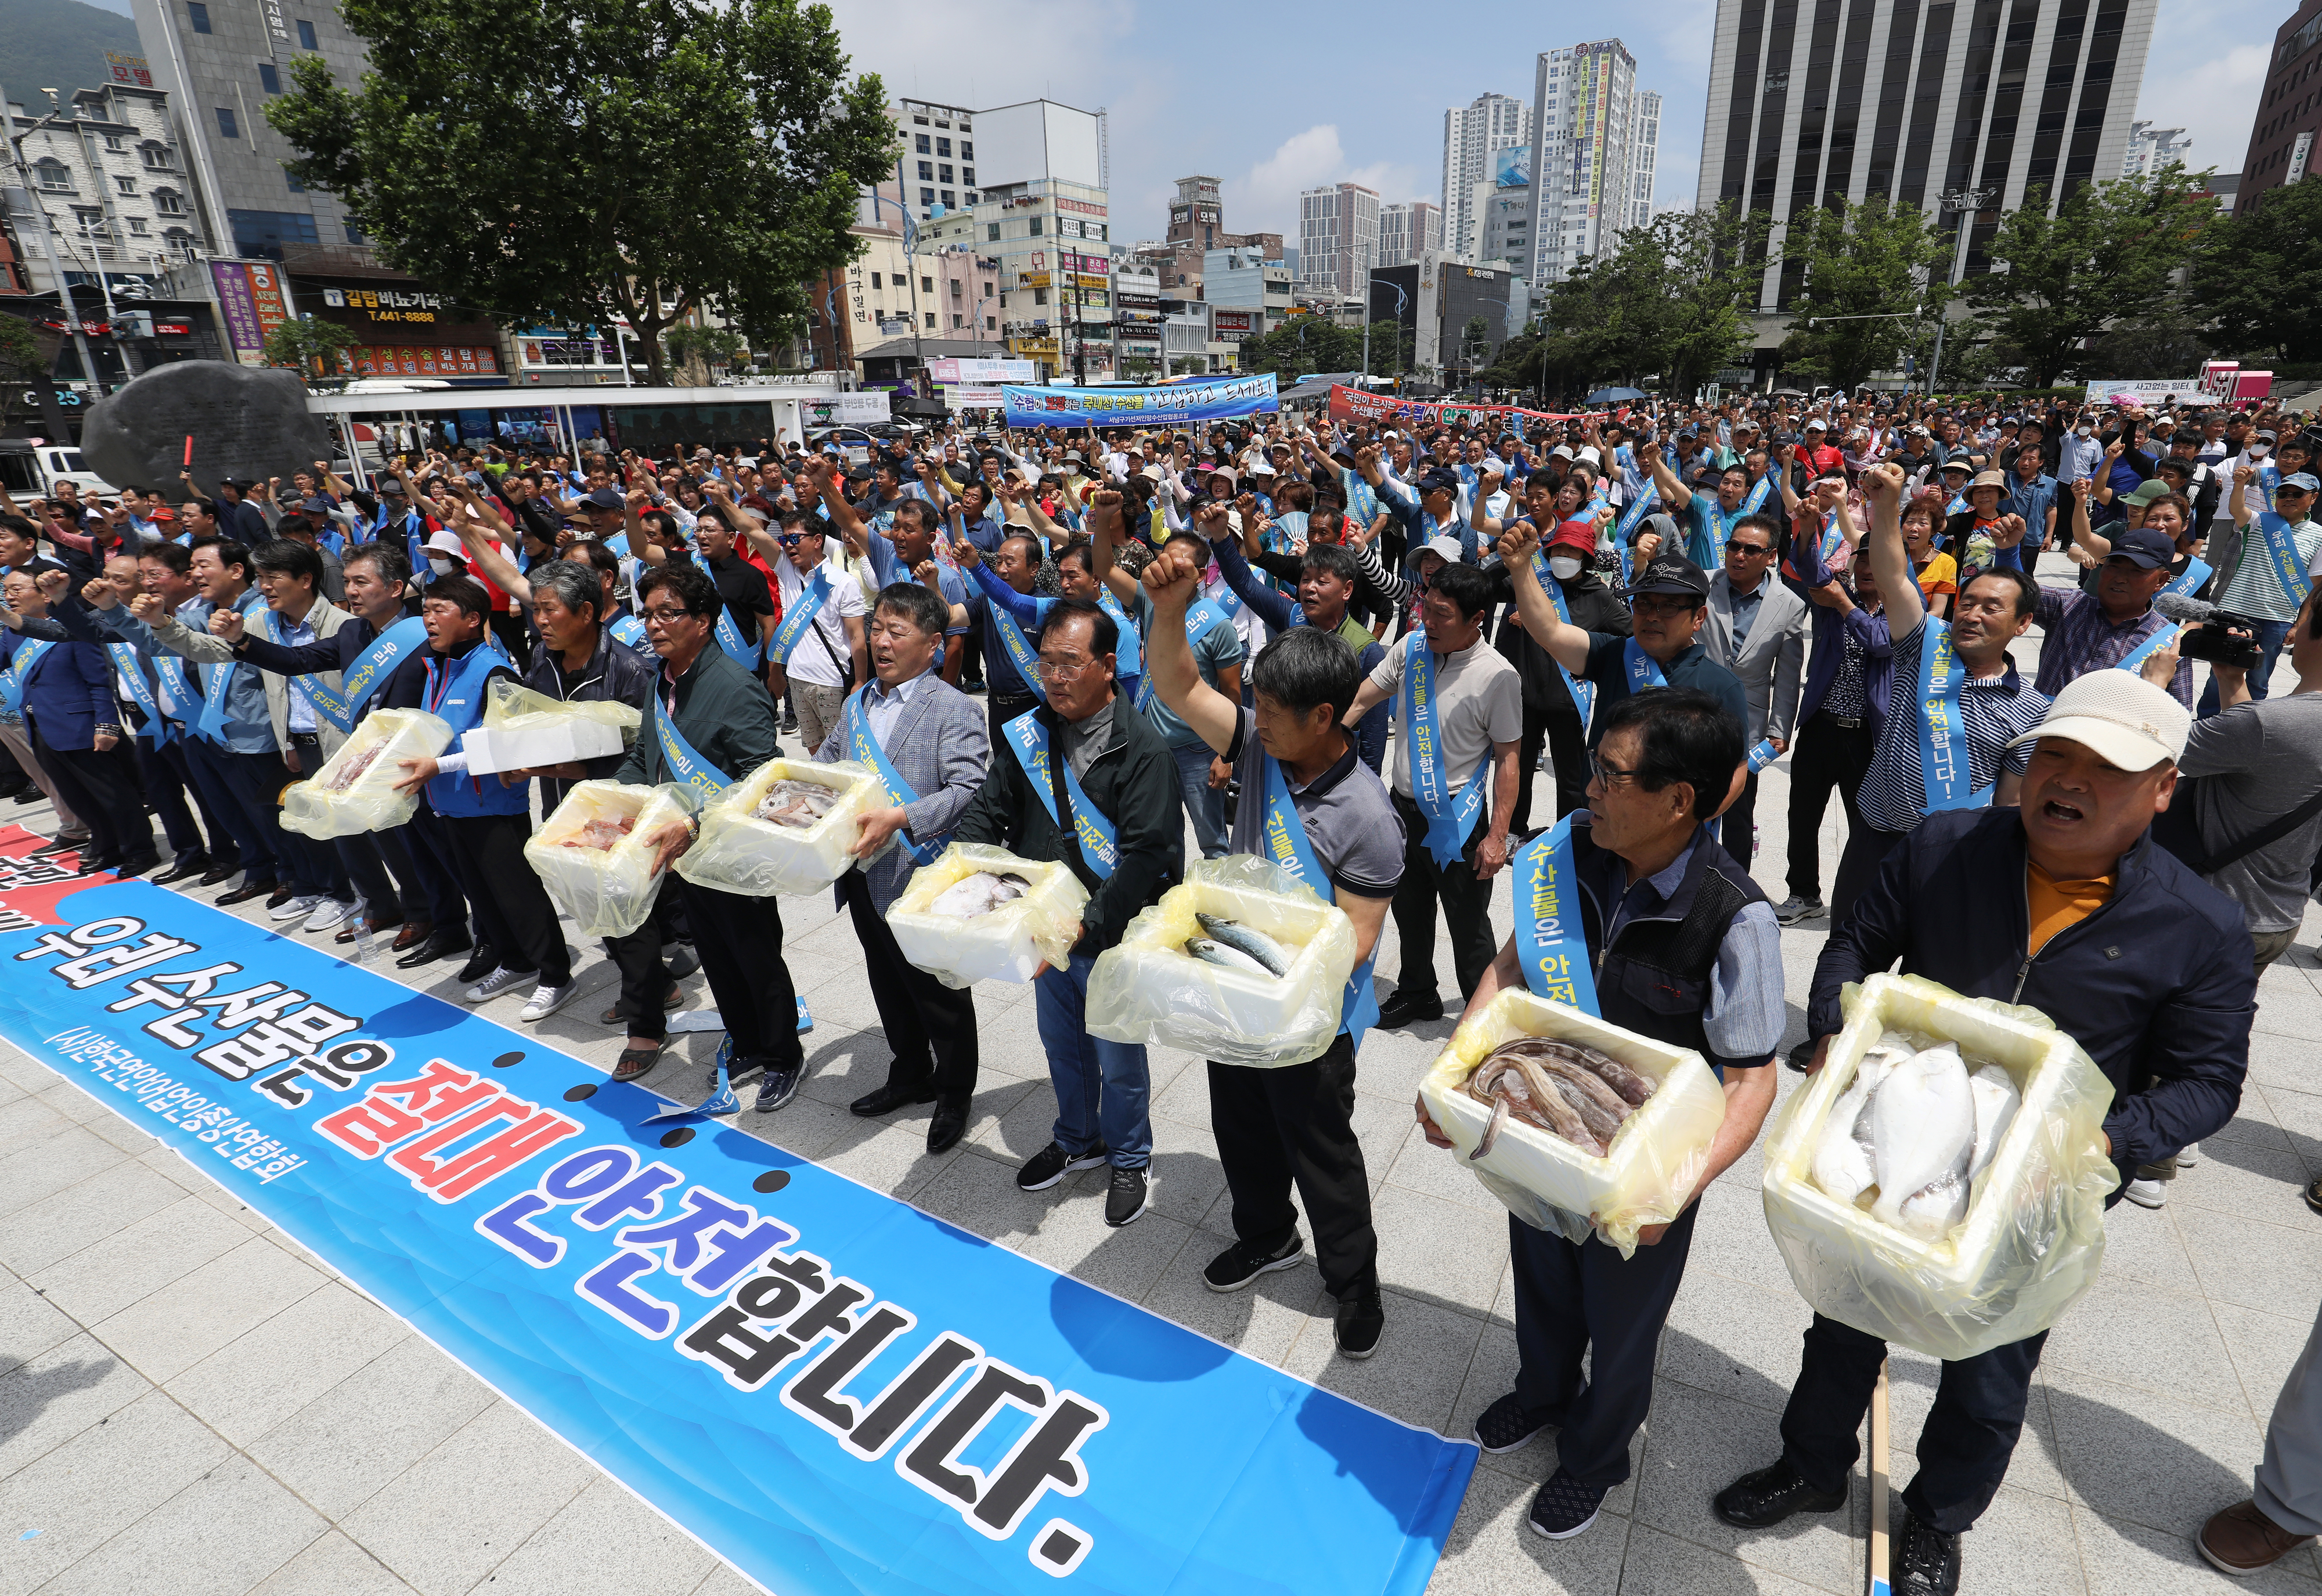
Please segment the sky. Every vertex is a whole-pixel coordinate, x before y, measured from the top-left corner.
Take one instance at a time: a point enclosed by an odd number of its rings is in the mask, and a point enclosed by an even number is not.
[[[1040,96],[1108,114],[1114,239],[1128,242],[1162,236],[1175,178],[1202,172],[1222,179],[1225,226],[1235,232],[1281,232],[1295,245],[1297,193],[1341,179],[1376,187],[1386,201],[1440,200],[1443,111],[1490,90],[1531,100],[1536,52],[1605,37],[1587,27],[1597,8],[1483,0],[1422,9],[1361,0],[1320,9],[1218,4],[1216,0],[1014,0],[1001,8],[951,0],[827,0],[857,70],[879,72],[890,92],[985,109]],[[2136,115],[2191,132],[2190,166],[2239,169],[2272,36],[2296,0],[2162,0]],[[1651,26],[1617,34],[1638,61],[1637,86],[1664,96],[1655,200],[1659,205],[1689,205],[1696,193],[1715,0],[1665,0],[1650,9]]]

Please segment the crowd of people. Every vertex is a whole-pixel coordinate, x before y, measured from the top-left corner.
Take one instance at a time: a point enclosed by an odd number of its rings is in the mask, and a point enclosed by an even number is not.
[[[400,456],[357,486],[331,470],[0,506],[0,743],[83,871],[145,874],[344,944],[384,935],[407,970],[453,961],[469,1002],[521,998],[520,1023],[553,1015],[575,994],[574,951],[521,844],[576,781],[739,780],[782,751],[870,767],[886,789],[839,883],[893,1060],[857,1116],[926,1108],[931,1153],[964,1136],[979,1067],[975,997],[912,965],[886,922],[913,872],[956,841],[1065,865],[1089,891],[1068,954],[1036,975],[1038,1030],[1056,1101],[1052,1138],[1018,1172],[1027,1192],[1102,1168],[1106,1223],[1133,1224],[1150,1201],[1149,1077],[1144,1047],[1091,1036],[1084,1017],[1094,961],[1201,856],[1253,853],[1288,862],[1352,923],[1358,960],[1335,1042],[1310,1063],[1207,1066],[1235,1238],[1203,1270],[1219,1292],[1301,1265],[1308,1227],[1343,1356],[1371,1356],[1386,1321],[1353,1090],[1361,1040],[1538,984],[1541,872],[1577,888],[1569,954],[1606,1021],[1702,1054],[1722,1081],[1726,1114],[1695,1194],[1748,1153],[1774,1100],[1786,1023],[1780,927],[1828,919],[1792,1068],[1820,1069],[1848,982],[1897,965],[1970,995],[2034,1006],[2078,1040],[2116,1089],[2103,1133],[2126,1198],[2154,1208],[2239,1102],[2259,974],[2291,944],[2322,849],[2322,622],[2313,598],[2317,436],[2267,413],[1838,397],[1660,405],[1567,421],[1255,417],[1186,430],[900,434],[859,459],[770,440],[574,457],[512,443]],[[1698,1208],[1690,1206],[1625,1258],[1597,1236],[1510,1223],[1522,1371],[1476,1431],[1497,1453],[1555,1427],[1558,1464],[1531,1509],[1540,1534],[1578,1535],[1626,1473]],[[702,971],[760,1113],[788,1104],[805,1068],[779,903],[672,879],[639,931],[608,940],[623,1081],[656,1068],[682,975]],[[627,703],[644,724],[625,754],[479,775],[458,750],[406,764],[408,824],[324,844],[282,829],[279,799],[377,707],[424,708],[465,732],[505,679],[557,700]],[[1896,1542],[1898,1591],[1957,1590],[1961,1544],[2007,1472],[2045,1335],[1944,1366]],[[1816,1314],[1772,1461],[1716,1492],[1719,1516],[1745,1528],[1842,1508],[1885,1344]],[[2255,1498],[2203,1528],[2203,1553],[2237,1572],[2264,1565],[2322,1527],[2322,1375],[2308,1347]],[[1784,758],[1790,776],[1783,897],[1755,881],[1760,772]],[[1848,836],[1827,885],[1816,839],[1834,792]],[[648,838],[664,869],[696,840],[679,822]],[[1382,998],[1372,971],[1391,915],[1400,961]],[[1516,935],[1495,940],[1490,904],[1510,875]],[[2066,556],[2078,579],[2041,582],[2040,553]],[[2028,677],[2012,650],[2036,625],[2043,640]],[[1440,914],[1458,1004],[1435,968]]]

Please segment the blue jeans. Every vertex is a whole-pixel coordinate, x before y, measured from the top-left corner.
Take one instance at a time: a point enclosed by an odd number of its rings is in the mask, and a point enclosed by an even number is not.
[[[1229,852],[1224,789],[1209,785],[1209,771],[1213,755],[1206,743],[1198,741],[1189,743],[1171,745],[1171,752],[1176,765],[1184,807],[1190,816],[1203,858],[1220,858]]]
[[[1085,994],[1093,958],[1074,953],[1065,970],[1049,968],[1036,980],[1037,1020],[1059,1108],[1053,1138],[1066,1152],[1076,1155],[1102,1145],[1114,1167],[1141,1169],[1149,1163],[1152,1142],[1148,1107],[1150,1089],[1146,1047],[1090,1037],[1084,1026]]]
[[[2261,656],[2259,663],[2248,670],[2247,680],[2251,700],[2263,700],[2268,697],[2272,671],[2287,638],[2292,622],[2259,620],[2254,623]],[[2198,712],[2199,716],[2205,717],[2217,714],[2221,707],[2214,677],[2203,691]]]

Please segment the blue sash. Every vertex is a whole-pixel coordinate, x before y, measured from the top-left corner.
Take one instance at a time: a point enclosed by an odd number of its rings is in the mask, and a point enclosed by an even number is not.
[[[987,595],[987,608],[993,621],[992,630],[998,635],[1010,660],[1030,693],[1043,705],[1047,702],[1045,687],[1038,675],[1037,652],[1012,613],[1004,604],[990,601]]]
[[[142,669],[142,658],[131,643],[117,642],[106,644],[106,651],[119,676],[127,685],[132,700],[146,721],[142,734],[150,736],[157,748],[169,739],[169,729]]]
[[[731,779],[693,748],[675,725],[672,713],[656,699],[655,728],[667,775],[693,792],[705,804],[716,800],[731,783]]]
[[[832,587],[827,565],[820,565],[804,584],[774,635],[770,651],[774,661],[786,664],[827,602]],[[642,624],[637,624],[638,636],[643,636]],[[620,623],[616,623],[617,637]]]
[[[2173,624],[2164,624],[2118,661],[2116,668],[2133,672],[2138,670],[2144,661],[2178,634],[2179,628]]]
[[[1659,506],[1659,491],[1657,486],[1649,483],[1641,493],[1629,506],[1615,524],[1614,538],[1624,588],[1632,579],[1632,556],[1631,540],[1634,528]]]
[[[161,696],[169,700],[163,710],[165,716],[172,717],[182,725],[188,709],[200,697],[187,676],[185,661],[176,655],[158,654],[154,661]]]
[[[1844,545],[1843,534],[1839,524],[1838,513],[1834,510],[1827,515],[1824,520],[1818,553],[1825,569]]]
[[[1066,800],[1071,810],[1070,827],[1084,861],[1100,880],[1108,880],[1119,862],[1116,833],[1111,822],[1091,804],[1067,762],[1064,768]],[[1009,747],[1017,758],[1044,808],[1061,831],[1067,822],[1056,811],[1049,765],[1051,755],[1047,730],[1038,723],[1037,710],[1006,724],[1002,729]]]
[[[1244,608],[1243,600],[1232,589],[1230,585],[1223,585],[1211,599],[1229,619],[1238,618]]]
[[[1141,644],[1139,634],[1134,624],[1110,589],[1100,584],[1097,602],[1101,609],[1114,621],[1117,630],[1116,660],[1115,675],[1121,679],[1142,676]]]
[[[848,697],[842,721],[850,752],[855,761],[873,769],[880,776],[892,805],[906,807],[920,796],[899,773],[870,728],[864,706],[870,684],[866,683]],[[913,841],[906,829],[896,832],[895,842],[916,865],[923,866],[934,862],[949,841],[950,833],[920,843]]]
[[[1189,605],[1185,616],[1185,629],[1189,643],[1198,639],[1212,625],[1227,619],[1218,606],[1207,598],[1201,598]],[[1144,712],[1154,698],[1154,680],[1150,672],[1138,676],[1134,691],[1132,707],[1140,713]]]
[[[416,511],[407,510],[405,517],[405,529],[408,559],[413,573],[423,575],[430,570],[424,550],[421,528],[424,524],[424,518]]]
[[[1536,549],[1532,557],[1534,576],[1548,595],[1560,620],[1568,626],[1572,625],[1567,600],[1543,554]],[[1586,728],[1593,715],[1596,687],[1594,682],[1575,678],[1559,661],[1557,666]]]
[[[1751,488],[1735,514],[1734,519],[1758,512],[1764,505],[1772,487],[1773,472],[1770,469]],[[1727,521],[1725,530],[1730,536],[1732,522]]]
[[[1749,771],[1753,774],[1759,772],[1778,757],[1771,738],[1768,736],[1748,751],[1747,759]]]
[[[1427,824],[1426,847],[1438,864],[1448,867],[1463,857],[1465,841],[1482,806],[1493,761],[1487,756],[1480,760],[1467,786],[1456,796],[1448,793],[1438,726],[1434,667],[1425,632],[1412,632],[1406,644],[1399,709],[1409,740],[1408,757],[1413,798]]]
[[[610,624],[609,631],[614,639],[638,654],[658,661],[658,656],[653,649],[644,625],[634,615],[620,616]]]
[[[1992,789],[1973,791],[1961,699],[1967,677],[1965,667],[1957,657],[1947,624],[1927,616],[1921,624],[1931,630],[1922,647],[1918,680],[1920,753],[1924,799],[1928,812],[1988,807]]]
[[[2185,596],[2194,595],[2213,573],[2213,569],[2198,558],[2191,558],[2183,572],[2171,579],[2161,591]]]
[[[1623,655],[1624,669],[1632,695],[1668,686],[1667,679],[1660,667],[1632,637],[1624,642]]]
[[[1538,997],[1601,1017],[1586,944],[1571,837],[1572,817],[1568,815],[1519,851],[1514,859],[1515,903],[1514,940],[1526,988]]]
[[[745,642],[734,618],[731,607],[724,603],[722,597],[715,629],[718,643],[727,656],[754,674],[759,663],[756,647]],[[696,552],[692,557],[695,564],[715,582],[715,576],[706,558]]]
[[[1311,838],[1289,791],[1279,762],[1268,755],[1265,760],[1265,782],[1262,834],[1266,857],[1297,877],[1312,889],[1335,902],[1336,889],[1312,852]],[[1372,977],[1378,950],[1376,939],[1370,954],[1353,970],[1342,997],[1342,1032],[1348,1034],[1358,1051],[1365,1034],[1377,1020],[1378,1013]]]
[[[1946,515],[1970,512],[1973,508],[1963,493],[1955,497],[1946,507]]]
[[[25,640],[16,648],[10,668],[0,678],[0,712],[12,721],[21,721],[30,670],[55,643],[47,641]]]
[[[196,722],[196,730],[212,742],[224,743],[227,720],[225,707],[233,674],[240,667],[231,661],[213,665],[203,696],[202,707]]]
[[[618,557],[628,558],[631,554],[627,534],[625,530],[604,541],[604,546]]]
[[[2289,523],[2274,507],[2275,494],[2281,474],[2277,466],[2269,465],[2260,468],[2259,479],[2263,494],[2263,506],[2256,521],[2264,543],[2268,561],[2292,606],[2303,606],[2312,584],[2298,552]]]
[[[317,710],[341,732],[349,734],[364,706],[384,683],[398,662],[425,645],[425,629],[423,618],[407,616],[379,634],[361,656],[343,672],[341,688],[334,692],[315,674],[303,679],[306,690]]]

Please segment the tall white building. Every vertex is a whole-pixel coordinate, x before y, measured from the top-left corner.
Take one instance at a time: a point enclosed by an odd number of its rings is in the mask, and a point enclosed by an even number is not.
[[[1384,205],[1379,212],[1379,240],[1376,264],[1381,267],[1405,264],[1424,253],[1440,251],[1443,249],[1444,209],[1432,202],[1421,200]]]
[[[1300,282],[1310,291],[1333,293],[1345,299],[1366,296],[1368,276],[1378,259],[1380,198],[1376,191],[1355,183],[1341,184],[1302,192],[1300,198]]]
[[[1632,227],[1646,225],[1653,214],[1653,195],[1662,96],[1658,92],[1643,91],[1637,94],[1631,118],[1632,139],[1629,162],[1631,199],[1630,213],[1623,224]]]
[[[2155,129],[2150,121],[2140,120],[2133,123],[2121,175],[2125,178],[2144,177],[2165,167],[2171,160],[2182,160],[2192,141],[2183,136],[2187,131],[2181,127]]]
[[[1442,171],[1443,250],[1460,260],[1471,258],[1479,242],[1474,202],[1475,185],[1495,179],[1495,152],[1531,144],[1531,112],[1520,98],[1487,91],[1467,106],[1446,110]]]
[[[2001,28],[1997,3],[1968,10],[1915,0],[1859,0],[1847,14],[1842,49],[1838,7],[1809,16],[1787,1],[1719,0],[1711,60],[1696,206],[1706,213],[1724,201],[1772,215],[1777,235],[1802,211],[1829,202],[1859,203],[1871,196],[1933,212],[1947,232],[1962,214],[1942,200],[1970,196],[1970,275],[1989,269],[1982,250],[2005,211],[2021,207],[2028,189],[2045,188],[2052,205],[2081,186],[2123,170],[2159,0],[2107,0],[2034,10],[2024,0]],[[1760,305],[1775,309],[1796,293],[1798,267],[1768,271]]]
[[[1536,59],[1532,187],[1536,209],[1531,281],[1537,287],[1560,280],[1577,260],[1607,251],[1618,231],[1630,224],[1633,208],[1632,162],[1636,142],[1635,59],[1617,38],[1541,52]]]

